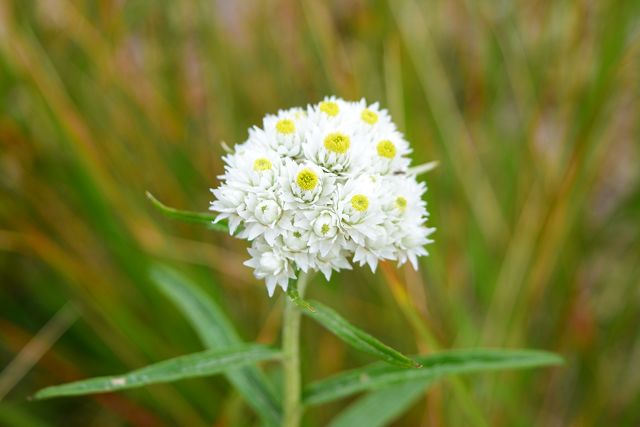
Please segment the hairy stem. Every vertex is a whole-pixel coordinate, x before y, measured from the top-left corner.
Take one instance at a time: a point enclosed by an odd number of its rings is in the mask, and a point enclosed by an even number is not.
[[[284,379],[284,414],[283,427],[299,427],[302,410],[300,401],[301,395],[300,358],[299,351],[300,321],[301,313],[295,301],[291,298],[286,298],[286,303],[284,311],[282,336]],[[300,272],[297,283],[296,288],[300,297],[302,298],[309,278],[306,273]]]

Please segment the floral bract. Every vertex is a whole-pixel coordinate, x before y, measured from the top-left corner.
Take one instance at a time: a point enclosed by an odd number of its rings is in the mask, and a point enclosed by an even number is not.
[[[417,257],[428,254],[424,246],[432,241],[428,237],[435,229],[424,226],[428,215],[422,196],[426,190],[425,184],[417,182],[409,167],[409,144],[391,121],[389,114],[377,104],[367,105],[365,101],[351,103],[332,96],[315,105],[279,111],[276,115],[266,115],[262,127],[250,128],[248,141],[235,146],[235,152],[224,157],[225,167],[221,185],[212,191],[215,197],[210,209],[219,213],[215,221],[227,219],[231,233],[251,242],[249,253],[252,257],[244,264],[253,268],[256,277],[265,280],[270,297],[278,285],[286,291],[289,280],[296,277],[296,271],[321,271],[328,280],[333,270],[350,269],[352,263],[369,265],[374,272],[379,260],[395,260],[402,264],[408,261],[417,269]]]

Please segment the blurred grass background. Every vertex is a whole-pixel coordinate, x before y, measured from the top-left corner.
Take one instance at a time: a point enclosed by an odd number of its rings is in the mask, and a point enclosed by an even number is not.
[[[281,298],[268,299],[264,288],[243,265],[246,244],[196,226],[176,223],[159,216],[143,196],[146,189],[174,207],[205,211],[222,167],[220,142],[239,143],[266,112],[316,101],[329,94],[383,103],[414,146],[414,164],[439,159],[441,167],[425,176],[436,241],[418,272],[386,265],[374,275],[363,270],[338,275],[328,285],[318,278],[309,291],[358,325],[406,353],[472,346],[533,347],[559,352],[567,359],[565,367],[517,373],[477,375],[438,385],[395,424],[399,426],[555,426],[640,425],[640,80],[640,1],[374,1],[133,1],[3,0],[0,5],[0,367],[46,352],[26,375],[1,372],[0,426],[137,426],[254,426],[255,418],[223,379],[194,380],[119,394],[31,403],[24,399],[42,386],[91,376],[113,374],[202,348],[188,324],[151,284],[147,272],[153,262],[176,266],[224,305],[245,339],[269,343],[278,341]],[[305,319],[304,328],[304,378],[310,381],[369,361]],[[308,426],[323,426],[346,402],[313,409],[304,420]]]

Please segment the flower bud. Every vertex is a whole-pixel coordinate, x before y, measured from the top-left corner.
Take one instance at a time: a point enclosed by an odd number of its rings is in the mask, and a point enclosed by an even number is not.
[[[313,230],[315,234],[319,237],[326,238],[332,238],[336,235],[338,230],[336,224],[336,217],[328,212],[325,212],[320,215],[314,220],[313,225]]]
[[[272,274],[278,274],[284,267],[284,260],[275,255],[273,252],[264,252],[260,257],[260,266],[263,270]]]
[[[254,211],[254,214],[256,218],[261,224],[266,225],[272,225],[280,218],[282,211],[281,207],[275,201],[271,200],[266,200],[259,202]]]
[[[290,232],[286,234],[284,238],[284,242],[287,248],[292,251],[302,251],[308,247],[307,241],[309,240],[303,234],[298,231],[293,231],[295,232]]]

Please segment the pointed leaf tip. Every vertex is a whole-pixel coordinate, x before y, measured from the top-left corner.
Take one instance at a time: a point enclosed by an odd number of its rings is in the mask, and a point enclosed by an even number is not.
[[[316,301],[306,301],[300,298],[294,290],[290,296],[298,306],[308,309],[303,311],[303,313],[314,319],[346,343],[359,350],[370,354],[390,364],[406,368],[418,368],[421,366],[419,362],[413,360],[396,350],[388,346],[369,334],[358,328],[350,323],[336,312],[330,308]]]
[[[216,215],[205,213],[182,210],[175,209],[166,205],[160,201],[150,192],[146,190],[145,195],[157,209],[164,215],[170,218],[192,223],[196,223],[204,225],[208,228],[216,231],[229,232],[229,228],[226,222],[221,221],[215,223]]]
[[[45,388],[39,391],[32,397],[36,400],[65,396],[75,396],[109,392],[140,387],[152,384],[172,382],[183,379],[209,376],[222,373],[228,370],[267,360],[274,360],[281,357],[280,351],[263,345],[249,344],[221,350],[207,350],[202,352],[185,355],[159,362],[125,374],[107,377],[99,377]]]
[[[422,382],[426,385],[446,376],[469,373],[482,372],[510,369],[520,369],[540,367],[562,364],[562,359],[557,355],[543,351],[533,350],[470,349],[469,349],[446,351],[429,355],[414,357],[424,366],[420,369],[406,369],[381,363],[377,363],[349,371],[343,372],[307,385],[303,393],[303,398],[305,405],[313,405],[325,403],[365,391],[375,391],[401,385]]]

